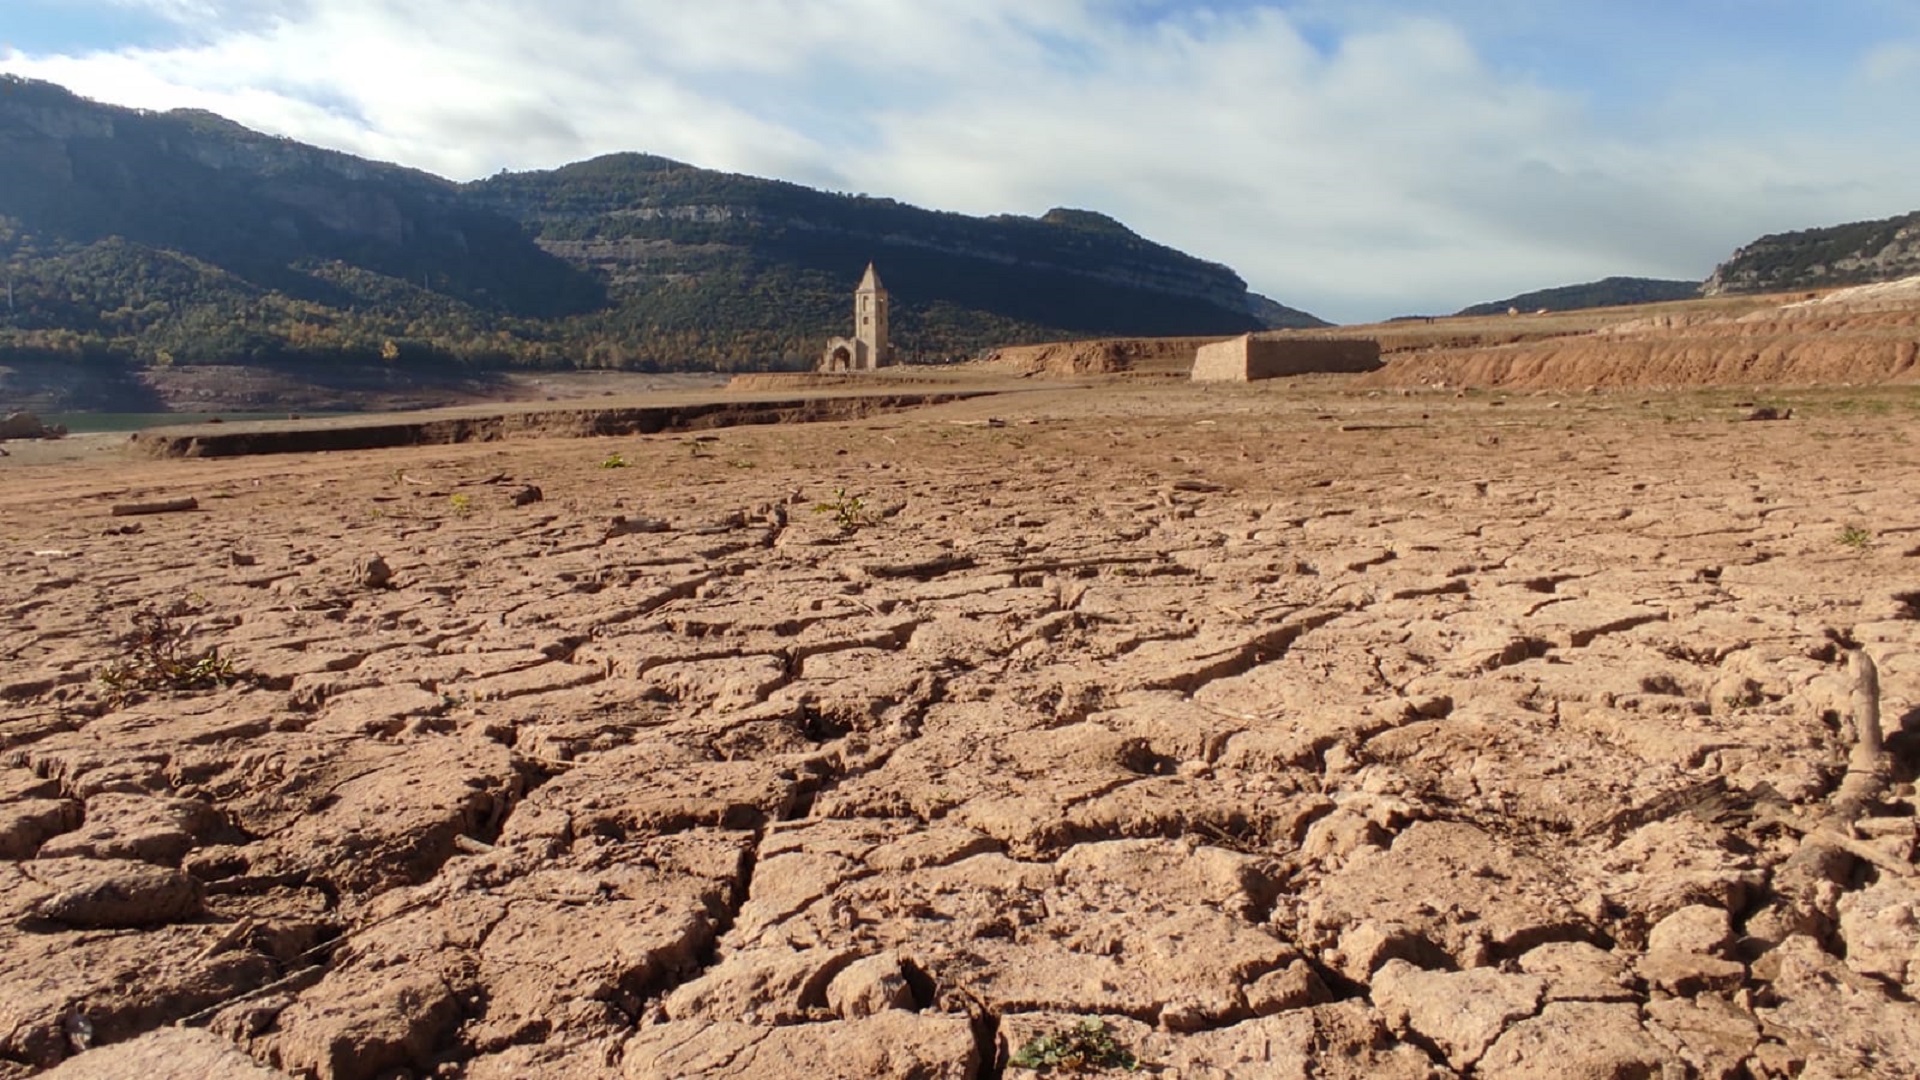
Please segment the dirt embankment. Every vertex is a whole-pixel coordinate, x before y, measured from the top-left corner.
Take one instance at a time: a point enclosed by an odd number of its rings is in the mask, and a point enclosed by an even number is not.
[[[332,418],[302,421],[201,424],[135,432],[130,441],[135,451],[156,457],[226,457],[259,454],[324,452],[500,441],[504,439],[577,438],[716,429],[744,425],[793,424],[852,419],[963,400],[989,391],[956,389],[939,392],[852,393],[772,400],[744,398],[648,405],[584,408],[532,407],[499,411],[439,411],[379,418]]]
[[[1190,370],[1197,348],[1226,338],[1219,336],[1210,337],[1093,339],[999,348],[983,359],[979,366],[1022,375],[1074,375],[1131,373],[1184,374]]]
[[[1727,297],[1575,312],[1407,320],[1310,332],[1312,337],[1365,337],[1379,342],[1386,366],[1354,380],[1361,387],[1468,386],[1529,388],[1868,383],[1920,380],[1920,280],[1809,294],[1766,297]],[[1178,375],[1189,372],[1195,350],[1218,337],[1158,339],[1099,339],[1002,348],[975,366],[1026,375],[1149,374]]]
[[[1365,387],[1462,386],[1541,388],[1644,386],[1869,384],[1920,380],[1920,284],[1905,282],[1850,289],[1819,296],[1748,300],[1743,307],[1723,300],[1661,305],[1659,310],[1615,309],[1612,320],[1585,327],[1563,319],[1560,332],[1524,341],[1475,340],[1382,342],[1392,351],[1386,367],[1357,381]],[[1438,334],[1447,319],[1427,332]]]
[[[1638,409],[1609,396],[1551,402],[1121,383],[1002,396],[836,424],[232,460],[140,460],[15,471],[0,490],[0,1072],[0,1076],[528,1080],[790,1077],[1036,1080],[1047,1057],[1139,1064],[1163,1077],[1312,1076],[1341,1080],[1888,1077],[1920,1076],[1920,895],[1914,779],[1920,755],[1920,416],[1904,393],[1781,394],[1792,423],[1739,423],[1693,394]],[[187,505],[195,510],[126,518],[115,504]]]
[[[736,393],[807,392],[827,390],[919,390],[963,384],[979,384],[983,373],[974,365],[957,364],[953,365],[904,365],[857,373],[791,372],[765,372],[736,374],[727,379],[726,390]]]

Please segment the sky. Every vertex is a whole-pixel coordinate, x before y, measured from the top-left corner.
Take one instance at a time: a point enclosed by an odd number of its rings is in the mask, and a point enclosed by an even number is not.
[[[1920,0],[556,0],[0,0],[0,72],[50,80],[96,100],[147,109],[205,108],[257,129],[462,180],[636,149],[708,167],[975,214],[1040,214],[1057,205],[1102,211],[1151,239],[1235,268],[1256,292],[1341,323],[1446,311],[1524,291],[1621,275],[1701,279],[1739,246],[1767,233],[1908,213],[1920,198]]]

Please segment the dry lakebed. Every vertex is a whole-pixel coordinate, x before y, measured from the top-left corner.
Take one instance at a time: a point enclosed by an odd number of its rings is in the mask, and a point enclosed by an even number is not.
[[[1783,1078],[1920,1075],[1920,943],[1914,776],[1920,755],[1920,402],[1910,388],[1767,393],[1783,422],[1755,422],[1752,392],[1362,393],[1328,382],[1212,389],[1116,377],[821,422],[223,458],[151,458],[97,450],[66,464],[0,464],[0,1076],[269,1078],[1014,1077],[1127,1068],[1162,1077]]]

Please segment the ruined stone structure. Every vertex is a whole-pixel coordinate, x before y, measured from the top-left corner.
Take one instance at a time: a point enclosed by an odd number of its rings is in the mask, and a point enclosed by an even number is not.
[[[1201,347],[1196,354],[1191,376],[1194,381],[1227,381],[1242,382],[1313,373],[1361,373],[1381,367],[1379,342],[1365,339],[1315,338],[1271,338],[1248,334]]]
[[[888,320],[889,296],[870,262],[855,292],[855,332],[852,338],[837,337],[829,341],[816,370],[825,372],[866,371],[890,364],[893,359]]]

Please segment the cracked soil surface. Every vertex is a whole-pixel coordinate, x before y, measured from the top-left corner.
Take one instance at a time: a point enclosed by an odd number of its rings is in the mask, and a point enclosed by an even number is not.
[[[843,424],[217,461],[91,460],[0,474],[0,1077],[644,1078],[1025,1076],[1020,1048],[1093,1017],[1146,1068],[1168,1077],[1910,1077],[1920,1072],[1920,909],[1913,778],[1920,747],[1920,412],[1911,389],[1778,395],[1793,420],[1743,424],[1731,397],[1344,395],[1331,383],[1207,389],[1135,382],[1038,391]],[[225,688],[115,692],[104,682],[141,610],[169,616],[178,658],[230,661]],[[1824,825],[1860,723],[1848,651],[1876,661],[1891,775],[1858,819]],[[197,511],[113,518],[111,505],[188,498]]]

